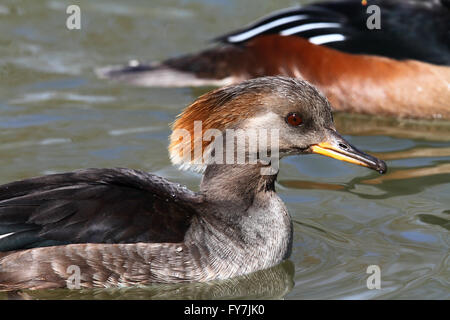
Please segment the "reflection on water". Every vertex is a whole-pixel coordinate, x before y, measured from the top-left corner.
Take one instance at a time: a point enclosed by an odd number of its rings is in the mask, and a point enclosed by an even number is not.
[[[340,190],[351,193],[353,192],[366,199],[381,199],[391,197],[394,191],[396,195],[412,195],[418,193],[431,186],[443,184],[450,181],[450,163],[444,163],[428,168],[406,169],[393,169],[385,175],[368,179],[358,177],[342,185],[298,180],[283,180],[279,182],[282,186],[295,189],[301,189]],[[359,190],[355,191],[357,185],[377,185],[377,194],[362,192]],[[405,180],[409,180],[410,184],[405,187]],[[366,191],[371,188],[365,188]]]
[[[419,214],[418,217],[422,222],[435,225],[440,226],[450,231],[450,217],[447,217],[447,219],[432,215],[426,214]]]
[[[436,120],[432,121],[412,119],[402,119],[378,117],[358,114],[335,113],[335,120],[336,126],[343,134],[360,135],[382,135],[394,137],[435,141],[449,141],[450,137],[450,122],[443,120]]]
[[[392,172],[385,176],[364,181],[365,183],[370,184],[379,184],[388,181],[397,180],[414,179],[412,184],[416,185],[418,190],[422,189],[424,186],[428,186],[431,184],[436,184],[443,183],[450,180],[450,163],[437,164],[437,165],[433,167],[413,169],[407,169],[399,170]],[[430,182],[427,184],[423,183],[426,178]]]
[[[206,283],[174,284],[157,284],[145,287],[133,288],[93,289],[75,290],[63,289],[31,291],[31,290],[3,293],[4,298],[13,299],[70,299],[74,300],[85,299],[156,299],[239,299],[281,299],[293,288],[294,267],[293,263],[288,260],[269,269],[259,271],[251,274],[222,281],[214,281]]]
[[[92,167],[129,167],[153,172],[197,190],[200,176],[194,173],[179,171],[169,163],[167,150],[169,125],[182,108],[210,88],[185,88],[167,89],[127,87],[97,79],[93,71],[96,67],[121,63],[130,59],[149,60],[195,51],[208,46],[207,41],[223,32],[237,28],[273,10],[298,4],[298,0],[196,1],[168,0],[135,0],[125,3],[112,0],[78,0],[84,20],[81,31],[68,31],[64,26],[68,0],[5,0],[0,5],[0,177],[0,183],[50,173]],[[387,161],[390,170],[385,175],[316,155],[282,159],[277,188],[294,220],[294,243],[290,266],[284,264],[269,271],[219,283],[123,289],[100,289],[82,292],[62,290],[17,293],[16,298],[86,299],[135,298],[266,298],[307,299],[318,298],[341,299],[364,298],[378,299],[389,298],[450,299],[449,236],[450,208],[450,121],[401,120],[352,114],[339,113],[335,115],[336,126],[352,144]],[[382,290],[368,290],[366,268],[373,263],[381,268]]]

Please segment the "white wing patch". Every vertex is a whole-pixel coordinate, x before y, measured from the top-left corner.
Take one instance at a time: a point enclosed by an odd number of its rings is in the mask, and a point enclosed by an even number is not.
[[[344,26],[338,22],[330,22],[318,21],[314,22],[315,19],[323,19],[314,14],[309,12],[305,13],[299,12],[299,8],[293,8],[291,9],[283,10],[267,17],[265,22],[262,22],[262,24],[251,26],[244,30],[229,36],[225,39],[230,43],[236,43],[243,42],[268,31],[276,29],[276,31],[279,35],[284,36],[297,35],[302,36],[301,33],[313,30],[328,29],[340,29]],[[306,36],[304,38],[315,44],[322,44],[346,40],[346,37],[340,33],[330,33],[326,30],[322,32],[318,31],[319,35],[313,36]],[[296,11],[289,14],[292,9]]]
[[[317,23],[310,23],[294,27],[284,30],[280,32],[280,35],[284,36],[288,36],[294,34],[303,32],[311,30],[327,28],[337,28],[341,27],[341,24],[337,23],[319,22]]]
[[[8,233],[6,234],[0,235],[0,240],[14,234],[14,232],[10,232],[12,233]]]
[[[340,41],[344,41],[346,38],[344,35],[340,34],[330,34],[326,35],[323,35],[312,37],[308,39],[309,41],[310,42],[314,44],[319,45],[327,43]]]
[[[244,41],[253,37],[259,34],[276,27],[299,20],[307,19],[310,17],[307,15],[293,15],[295,16],[284,17],[259,26],[245,31],[245,32],[230,36],[226,39],[231,43]]]

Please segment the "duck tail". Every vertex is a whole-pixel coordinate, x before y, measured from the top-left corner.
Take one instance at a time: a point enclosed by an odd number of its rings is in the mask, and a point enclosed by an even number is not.
[[[194,54],[189,54],[159,62],[143,64],[135,60],[130,61],[127,66],[109,66],[100,68],[96,70],[97,76],[104,79],[110,79],[116,81],[125,82],[129,84],[151,87],[186,87],[209,86],[222,86],[238,82],[244,79],[239,74],[242,70],[242,66],[250,58],[246,52],[240,46],[232,45],[224,45]]]

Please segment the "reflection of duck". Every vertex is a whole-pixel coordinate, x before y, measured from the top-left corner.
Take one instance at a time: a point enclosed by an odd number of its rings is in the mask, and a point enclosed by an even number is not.
[[[336,126],[342,134],[350,135],[365,136],[381,135],[399,138],[416,139],[436,141],[449,141],[450,135],[450,122],[446,120],[403,119],[380,117],[358,114],[352,114],[340,112],[334,114],[334,121]]]
[[[366,24],[366,7],[357,1],[329,2],[278,12],[243,29],[218,38],[222,45],[201,52],[146,65],[134,61],[128,67],[105,68],[98,71],[99,76],[124,81],[133,84],[151,86],[197,86],[236,83],[245,79],[267,75],[283,75],[305,79],[317,86],[329,99],[336,110],[382,115],[418,118],[450,118],[450,67],[431,64],[417,60],[443,64],[450,64],[449,30],[450,26],[450,12],[447,1],[427,1],[427,3],[384,0],[369,2],[380,6],[383,18],[381,30],[368,30]],[[391,58],[416,59],[400,61]]]
[[[407,168],[391,168],[390,172],[382,177],[370,178],[358,177],[348,182],[345,185],[337,184],[313,182],[306,180],[297,180],[284,179],[278,182],[280,185],[292,189],[304,189],[309,190],[314,189],[323,190],[342,191],[354,194],[364,199],[387,199],[394,195],[399,196],[417,194],[424,191],[427,188],[437,185],[444,184],[450,180],[450,163],[440,163],[429,167]],[[371,186],[376,185],[376,191],[370,188],[367,194],[367,190],[361,191],[356,187],[359,185]],[[389,158],[389,153],[384,154]],[[405,185],[405,180],[409,181]]]
[[[213,281],[200,283],[168,284],[154,284],[144,287],[118,288],[112,288],[106,289],[98,288],[79,291],[79,290],[54,289],[50,290],[26,291],[16,291],[4,293],[5,298],[14,299],[44,299],[57,300],[64,299],[79,300],[86,299],[90,300],[129,299],[135,300],[152,299],[156,300],[179,299],[193,299],[197,300],[204,299],[281,299],[292,290],[294,283],[294,265],[289,259],[271,268],[221,281]]]
[[[128,286],[138,284],[220,280],[249,273],[276,265],[290,255],[292,240],[292,225],[287,209],[275,192],[274,186],[277,175],[271,170],[273,162],[258,161],[254,163],[238,164],[232,159],[222,164],[218,161],[207,164],[198,194],[155,175],[129,169],[90,169],[29,179],[0,186],[0,251],[9,251],[0,260],[0,290],[65,287],[70,265],[80,267],[81,287]],[[267,77],[255,79],[207,93],[186,109],[174,124],[174,132],[171,137],[170,153],[173,163],[191,166],[199,160],[217,156],[223,150],[226,160],[234,153],[235,141],[225,139],[230,129],[259,130],[269,128],[276,131],[279,137],[266,145],[271,155],[279,151],[280,156],[296,154],[318,153],[371,168],[383,173],[387,170],[384,162],[359,151],[348,143],[335,131],[330,107],[325,98],[305,82],[290,78]],[[204,138],[209,129],[214,129],[224,136],[217,135],[212,146]],[[245,159],[262,155],[246,145],[244,151]],[[195,121],[202,121],[203,128],[196,137]],[[195,135],[180,140],[179,133]],[[218,147],[220,141],[226,141],[222,149]],[[244,131],[235,131],[242,136]]]

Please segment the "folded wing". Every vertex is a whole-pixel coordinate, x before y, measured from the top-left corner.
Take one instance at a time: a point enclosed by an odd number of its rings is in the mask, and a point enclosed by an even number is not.
[[[193,205],[202,201],[200,196],[177,184],[172,183],[160,177],[140,171],[128,169],[88,169],[67,173],[51,175],[15,182],[0,186],[0,252],[47,246],[75,243],[125,243],[148,242],[181,242],[186,231],[195,212]]]

